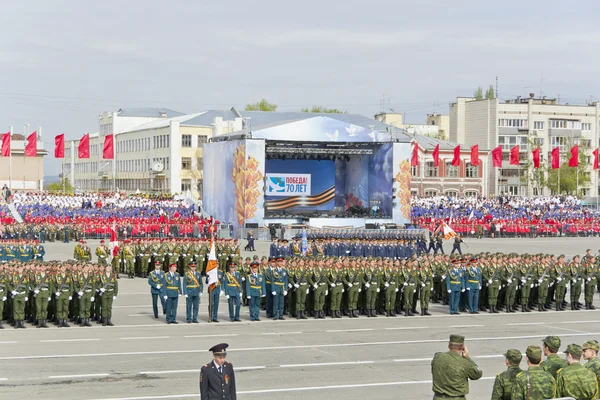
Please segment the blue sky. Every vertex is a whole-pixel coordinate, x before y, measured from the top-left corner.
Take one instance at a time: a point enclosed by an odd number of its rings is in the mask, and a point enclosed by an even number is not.
[[[600,97],[598,59],[600,32],[597,22],[597,2],[521,1],[488,2],[474,1],[320,1],[286,2],[266,0],[257,2],[239,1],[220,2],[135,0],[121,1],[31,0],[4,4],[0,20],[4,33],[0,38],[1,59],[0,118],[6,128],[12,124],[19,133],[26,122],[33,128],[40,126],[50,149],[53,136],[64,131],[69,139],[97,130],[97,115],[123,107],[160,106],[191,113],[214,108],[240,107],[264,97],[286,111],[316,104],[368,115],[383,109],[406,113],[408,123],[423,123],[426,112],[447,112],[448,104],[458,96],[470,96],[475,87],[493,84],[498,75],[501,100],[533,92],[579,104]],[[50,176],[59,172],[58,163],[48,157],[46,172]]]

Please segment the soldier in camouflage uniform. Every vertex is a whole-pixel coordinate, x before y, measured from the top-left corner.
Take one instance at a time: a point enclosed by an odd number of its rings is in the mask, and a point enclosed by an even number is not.
[[[516,376],[523,371],[522,370],[519,365],[523,356],[520,351],[516,349],[510,349],[504,354],[505,358],[505,363],[507,367],[507,370],[499,373],[496,377],[493,387],[491,399],[494,400],[511,400],[512,388],[516,380]]]
[[[540,366],[542,355],[541,347],[532,345],[527,348],[526,353],[527,363],[529,367],[527,371],[523,371],[518,374],[512,387],[511,400],[546,399],[554,398],[556,395],[556,384],[555,380],[551,374],[543,370]]]
[[[595,340],[589,340],[582,345],[583,352],[583,356],[588,362],[583,366],[592,371],[596,376],[597,381],[600,382],[600,360],[598,357],[598,352],[600,349],[599,343]]]
[[[572,397],[576,399],[596,399],[598,395],[598,383],[595,373],[579,364],[583,352],[582,347],[576,344],[570,344],[565,351],[567,366],[558,370],[556,379],[557,385],[557,396],[562,397]]]
[[[547,372],[549,372],[555,379],[557,371],[567,365],[566,360],[560,358],[557,354],[561,344],[561,339],[557,336],[548,336],[542,340],[544,347],[544,354],[548,358],[540,364],[540,367]]]
[[[439,400],[451,398],[458,400],[464,400],[469,391],[468,380],[479,380],[482,376],[482,372],[475,362],[470,359],[468,349],[464,343],[465,337],[459,335],[451,334],[448,347],[449,351],[444,353],[436,353],[431,363],[432,377],[432,387],[434,394],[433,400]]]
[[[584,298],[586,306],[586,309],[595,309],[595,306],[593,304],[593,297],[595,288],[597,281],[596,275],[598,271],[594,258],[590,257],[585,259],[583,267],[583,278],[585,279],[584,284]]]

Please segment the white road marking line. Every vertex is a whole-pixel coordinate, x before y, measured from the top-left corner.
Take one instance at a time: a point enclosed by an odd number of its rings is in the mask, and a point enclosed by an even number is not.
[[[116,309],[121,308],[150,308],[150,306],[148,305],[117,305],[115,306],[112,307]]]
[[[422,326],[418,326],[416,327],[389,327],[384,329],[387,330],[404,330],[421,329],[427,329],[430,327]]]
[[[346,389],[372,387],[401,386],[427,384],[431,384],[432,380],[425,380],[421,381],[408,381],[386,382],[354,384],[334,385],[324,386],[302,387],[281,388],[273,389],[264,389],[243,391],[239,391],[236,393],[240,395],[249,394],[260,394],[273,393],[292,392],[315,391],[325,390]],[[151,400],[181,398],[197,398],[199,394],[195,393],[193,394],[181,394],[175,395],[153,396],[132,397],[112,398],[105,398],[93,399],[96,400]],[[484,377],[479,380],[492,380],[496,377]]]
[[[6,381],[9,379],[5,378],[0,378],[0,381]]]
[[[284,335],[297,334],[301,334],[304,332],[297,331],[295,332],[266,332],[261,334],[264,335]],[[218,335],[221,336],[223,335]]]
[[[394,341],[372,342],[346,343],[313,344],[290,346],[274,346],[260,347],[238,348],[229,348],[228,351],[233,352],[277,350],[313,349],[320,348],[337,348],[367,346],[396,345],[409,345],[427,343],[447,343],[447,339],[432,339],[430,340],[414,340]],[[195,349],[187,349],[185,350],[145,351],[137,352],[92,353],[44,355],[17,356],[0,357],[0,360],[44,359],[63,358],[105,357],[113,356],[165,354],[196,353],[205,352],[205,350]],[[510,336],[494,337],[481,337],[469,338],[469,342],[478,341],[493,341],[543,338],[554,333],[549,332],[539,335]],[[563,337],[598,336],[600,332],[586,332],[582,333],[567,333],[555,334]]]
[[[62,339],[44,340],[40,340],[40,343],[50,343],[69,342],[81,342],[98,341],[101,339],[97,338],[90,338],[84,339],[86,338],[83,338],[79,339]]]
[[[203,338],[222,337],[234,337],[239,335],[237,334],[216,334],[212,335],[208,334],[210,335],[188,335],[183,337],[186,338]]]
[[[519,326],[536,325],[544,325],[547,323],[543,322],[529,322],[527,323],[509,323],[506,325],[511,326]]]
[[[431,358],[414,358],[410,359],[393,359],[393,362],[407,362],[424,361],[430,361],[433,359]]]
[[[13,344],[18,343],[17,341],[0,341],[0,344]]]
[[[152,314],[148,313],[146,314],[133,314],[127,315],[130,317],[143,317],[152,316]]]
[[[372,364],[375,362],[373,361],[351,361],[347,362],[335,362],[317,363],[295,364],[283,364],[278,367],[285,368],[306,367],[310,367],[331,366],[344,365],[367,364]]]
[[[250,366],[248,367],[235,367],[235,370],[241,371],[248,370],[259,370],[268,368],[265,366]]]
[[[452,328],[468,328],[479,327],[483,327],[486,325],[453,325],[449,327]]]
[[[160,375],[165,374],[186,373],[199,372],[199,369],[195,369],[193,370],[177,370],[157,371],[145,371],[139,372],[139,374],[146,375]]]
[[[579,333],[586,334],[588,333],[584,331],[567,328],[561,327],[551,326],[549,325],[546,327],[550,328],[562,330],[570,332],[574,332]]]
[[[568,324],[585,323],[596,323],[600,322],[600,320],[589,320],[583,321],[583,320],[581,321],[564,321],[559,323],[564,324]]]
[[[52,379],[56,379],[77,378],[98,377],[105,377],[110,375],[107,373],[98,373],[96,374],[88,374],[70,375],[66,375],[50,376],[47,378]]]
[[[347,332],[357,332],[368,331],[372,331],[375,329],[371,328],[359,328],[355,329],[348,329],[330,330],[329,330],[324,331],[328,333]]]
[[[171,337],[169,336],[155,336],[151,337],[121,337],[120,340],[143,340],[162,339],[167,339]]]

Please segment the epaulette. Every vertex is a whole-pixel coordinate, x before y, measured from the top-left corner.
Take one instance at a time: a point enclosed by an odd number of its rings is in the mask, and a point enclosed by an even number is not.
[[[563,369],[564,368],[560,368],[557,372],[558,375]]]
[[[524,371],[522,371],[518,373],[515,377],[517,377],[523,374]]]
[[[503,371],[499,373],[498,372],[497,377],[500,377],[503,373],[505,371]]]

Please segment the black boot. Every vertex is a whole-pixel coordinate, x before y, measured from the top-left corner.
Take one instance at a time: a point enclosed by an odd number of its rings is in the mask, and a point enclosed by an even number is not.
[[[489,306],[489,311],[487,312],[491,313],[494,313],[494,306],[492,305]]]
[[[354,313],[355,318],[359,318],[360,315],[359,310],[355,310]]]
[[[574,302],[571,302],[571,310],[576,310],[576,306],[575,306]]]
[[[420,312],[420,315],[423,316],[424,316],[424,309],[422,308]]]
[[[63,327],[65,327],[69,328],[71,326],[67,323],[67,319],[64,319],[63,322]]]
[[[319,312],[320,316],[319,318],[321,319],[325,319],[325,312],[323,311],[321,311]]]
[[[36,324],[35,323],[36,329],[38,328],[41,328],[42,326],[42,320],[38,320]]]
[[[506,306],[506,313],[511,313],[511,307],[508,303]]]
[[[314,314],[314,319],[319,319],[320,315],[320,314],[317,310]]]
[[[562,311],[560,305],[560,303],[558,302],[556,302],[556,308],[555,306],[556,311]]]
[[[390,317],[391,315],[389,310],[386,310],[386,317]]]
[[[49,328],[47,324],[47,320],[45,319],[43,319],[41,325],[40,324],[41,328]]]
[[[0,322],[0,329],[5,329],[3,325],[1,319]]]
[[[26,326],[24,324],[24,320],[21,320],[20,323],[20,328],[22,329],[26,329]]]
[[[405,311],[405,315],[404,313],[405,317],[407,317],[409,316],[409,312],[407,308]]]
[[[107,323],[108,319],[104,319],[102,325],[103,326],[107,326]]]
[[[376,309],[372,309],[372,317],[377,317],[377,311]]]
[[[111,318],[108,318],[108,320],[107,325],[110,326],[114,326],[114,325],[111,320]]]
[[[594,307],[593,303],[590,302],[589,304],[589,308],[590,310],[594,310],[595,309],[595,305]]]
[[[336,310],[336,314],[335,318],[342,318],[342,313],[339,309],[337,312]]]
[[[523,303],[521,306],[521,312],[526,312],[526,307]]]
[[[19,329],[20,327],[19,321],[17,320],[15,320],[14,323],[14,329]]]
[[[432,315],[428,312],[428,308],[425,308],[424,311],[424,315],[426,316],[430,316]]]

